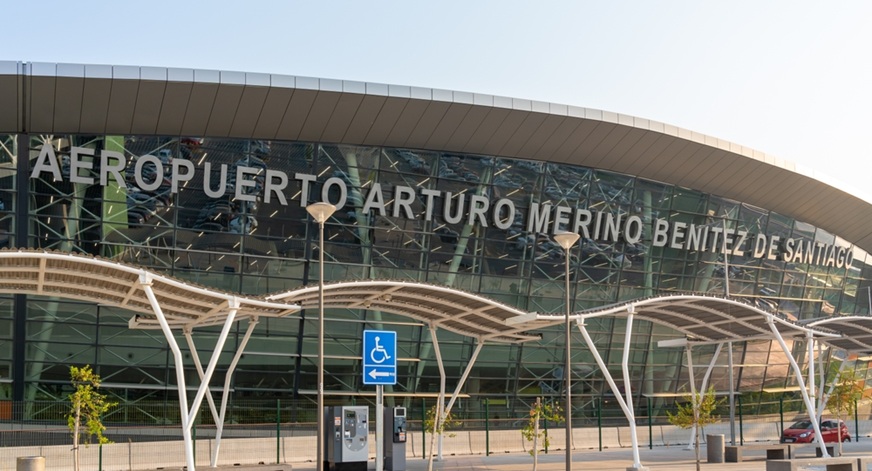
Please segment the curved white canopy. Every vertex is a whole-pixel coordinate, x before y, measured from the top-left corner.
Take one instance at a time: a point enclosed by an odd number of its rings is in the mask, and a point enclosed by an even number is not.
[[[827,328],[841,333],[843,335],[838,338],[825,340],[828,344],[852,353],[863,355],[868,355],[872,354],[872,317],[868,316],[844,316],[840,317],[833,317],[813,320],[807,323],[808,326],[814,328]]]
[[[716,343],[768,339],[774,339],[769,323],[770,318],[783,338],[805,337],[810,333],[825,340],[840,338],[841,334],[827,329],[814,328],[793,322],[778,314],[769,312],[733,299],[704,295],[677,294],[633,300],[574,313],[570,319],[582,323],[588,319],[612,316],[621,318],[632,313],[638,319],[670,327],[684,334],[695,343]],[[563,315],[533,313],[509,321],[512,325],[523,324],[532,330],[565,322]]]
[[[141,268],[85,255],[33,250],[0,250],[0,293],[41,295],[83,300],[130,310],[137,314],[130,321],[129,328],[160,329],[159,323],[144,288],[149,283],[171,328],[184,329],[222,324],[226,318],[229,305],[238,305],[237,320],[252,319],[259,317],[282,317],[297,313],[299,306],[286,302],[266,300],[262,298],[241,296],[196,285]]]
[[[414,282],[367,280],[330,283],[324,286],[324,307],[333,308],[370,309],[402,315],[459,334],[493,342],[521,342],[540,339],[538,335],[528,333],[526,325],[512,327],[507,325],[507,320],[522,315],[526,312],[482,296],[443,286]],[[304,309],[314,309],[318,307],[318,286],[303,288],[269,296],[269,300],[284,301],[300,305]]]

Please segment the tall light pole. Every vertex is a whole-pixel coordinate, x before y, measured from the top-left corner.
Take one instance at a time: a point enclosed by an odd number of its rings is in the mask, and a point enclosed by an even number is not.
[[[570,265],[569,250],[579,239],[579,234],[572,232],[559,232],[552,238],[563,248],[565,255],[565,300],[566,304],[565,327],[565,345],[566,351],[564,373],[565,395],[566,461],[566,471],[570,471],[572,467],[571,453],[572,449],[571,406],[571,353],[570,342],[571,338],[570,321],[571,312],[570,297]]]
[[[317,418],[317,458],[317,471],[323,471],[324,456],[324,437],[325,433],[324,412],[324,225],[326,221],[337,209],[334,205],[322,202],[307,205],[306,210],[319,225],[319,297],[318,358],[318,365]]]

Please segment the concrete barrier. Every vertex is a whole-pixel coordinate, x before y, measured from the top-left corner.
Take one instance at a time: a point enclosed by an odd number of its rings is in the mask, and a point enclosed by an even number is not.
[[[706,443],[707,463],[724,463],[725,443],[725,437],[721,434],[711,434],[706,436]]]
[[[45,458],[41,456],[26,456],[24,457],[18,457],[16,463],[16,471],[45,471]]]

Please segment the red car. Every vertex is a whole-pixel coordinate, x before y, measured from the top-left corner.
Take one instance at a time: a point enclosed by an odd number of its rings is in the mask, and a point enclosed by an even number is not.
[[[795,423],[783,431],[780,441],[782,443],[809,443],[815,441],[815,432],[811,422],[807,420],[802,420]],[[845,423],[837,420],[825,420],[821,422],[820,429],[823,436],[824,442],[839,442],[839,430],[841,427],[841,441],[851,441],[851,436]]]

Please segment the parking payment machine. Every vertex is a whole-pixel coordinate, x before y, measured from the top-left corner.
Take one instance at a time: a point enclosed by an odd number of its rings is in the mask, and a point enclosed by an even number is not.
[[[395,407],[384,409],[384,432],[383,436],[384,450],[384,469],[387,471],[406,471],[406,439],[407,435],[406,420],[406,409],[403,407]]]
[[[325,408],[325,455],[325,469],[334,470],[359,470],[366,471],[369,452],[368,440],[369,430],[367,406],[334,406]]]

